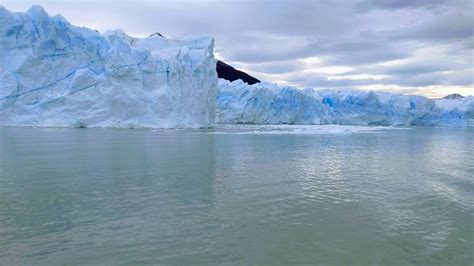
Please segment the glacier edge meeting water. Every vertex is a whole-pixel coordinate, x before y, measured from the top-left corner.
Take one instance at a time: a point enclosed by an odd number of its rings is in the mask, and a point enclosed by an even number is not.
[[[458,99],[441,99],[433,100],[421,96],[357,90],[326,90],[304,89],[288,86],[282,86],[265,82],[249,85],[239,80],[231,82],[219,79],[219,89],[217,99],[217,112],[216,122],[225,124],[229,123],[250,124],[303,124],[328,125],[332,124],[347,125],[420,126],[437,126],[470,127],[474,126],[474,95]]]
[[[214,40],[209,37],[186,38],[180,41],[171,40],[156,34],[146,38],[134,38],[127,35],[121,30],[108,31],[102,34],[88,28],[72,26],[62,15],[50,16],[39,6],[33,6],[25,13],[13,13],[0,6],[0,60],[0,126],[99,127],[199,128],[212,126],[214,122],[234,124],[320,124],[422,126],[451,126],[455,127],[474,126],[474,96],[457,99],[432,100],[421,96],[413,96],[358,90],[347,91],[302,89],[263,82],[249,85],[239,80],[232,82],[217,78],[216,61],[213,54]]]
[[[460,51],[461,39],[449,38],[456,47],[451,51],[432,50],[442,42],[415,42],[413,47],[371,39],[380,32],[366,33],[372,27],[347,28],[324,41],[320,29],[331,29],[329,17],[339,22],[361,16],[334,16],[323,6],[350,7],[350,1],[327,5],[327,1],[286,1],[276,19],[268,20],[267,14],[278,11],[279,4],[262,0],[263,6],[235,1],[204,3],[200,1],[125,1],[50,3],[47,9],[64,11],[72,21],[92,28],[74,26],[60,15],[50,16],[41,6],[33,6],[25,12],[11,12],[0,5],[0,265],[395,265],[472,266],[474,257],[474,97],[456,93],[471,93],[471,62],[464,57],[470,47]],[[318,71],[337,63],[324,55],[333,46],[338,57],[350,60],[346,73],[324,76]],[[403,11],[411,6],[436,12],[443,9],[417,2],[389,3],[366,0]],[[434,25],[450,32],[446,36],[466,35],[465,23],[438,23]],[[264,71],[282,72],[280,85],[262,81],[220,60],[226,61],[254,75],[275,78]],[[117,25],[143,38],[134,38],[121,29],[107,30],[94,22],[110,20],[109,14],[117,19],[106,26]],[[411,26],[412,19],[427,22],[417,15],[407,20],[395,20],[394,30],[406,23],[418,37],[420,28]],[[438,98],[382,92],[393,85],[397,92],[421,92]],[[321,38],[322,49],[309,46],[316,54],[301,53],[308,43]],[[205,32],[216,34],[216,50],[213,36],[166,38],[172,36]],[[403,50],[398,56],[414,54],[401,62],[390,56],[391,47]],[[211,29],[216,26],[237,42],[229,46],[218,32]],[[299,27],[285,38],[279,38],[280,30],[291,25]],[[332,89],[285,86],[291,84],[327,85]],[[302,43],[299,30],[317,25]],[[226,53],[237,48],[245,64]],[[253,18],[274,29],[263,33]],[[446,16],[435,12],[429,17],[436,22],[451,21],[437,18]],[[325,2],[314,11],[305,6],[311,2]],[[1,2],[10,7],[27,3],[9,0]],[[215,12],[222,3],[232,14]],[[294,18],[299,12],[310,14],[310,19]],[[372,23],[385,28],[390,19],[382,16],[383,23]],[[373,91],[356,90],[368,82]],[[242,23],[250,25],[251,33],[241,30]],[[314,73],[303,81],[296,76]],[[234,4],[246,12],[240,17]],[[319,17],[323,23],[306,23]],[[380,14],[378,9],[360,13]],[[186,16],[191,8],[198,16]],[[260,10],[270,4],[263,17]],[[192,32],[181,24],[191,24]],[[365,82],[358,77],[374,77]],[[369,36],[368,42],[356,39]],[[53,9],[56,4],[66,9]]]
[[[0,125],[17,126],[90,127],[142,127],[165,128],[195,128],[211,126],[214,122],[215,96],[217,85],[216,62],[213,54],[214,40],[210,37],[189,38],[178,41],[168,39],[155,35],[145,38],[132,38],[120,30],[108,31],[102,34],[90,29],[73,26],[60,15],[50,16],[39,6],[33,6],[25,13],[13,13],[0,6]]]

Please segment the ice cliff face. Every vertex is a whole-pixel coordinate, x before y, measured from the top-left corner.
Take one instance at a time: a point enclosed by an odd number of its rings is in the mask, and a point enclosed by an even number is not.
[[[215,107],[217,83],[216,62],[213,55],[213,38],[203,37],[175,41],[167,39],[158,34],[139,39],[128,36],[122,31],[111,31],[101,34],[90,29],[73,26],[60,16],[50,17],[40,6],[34,6],[25,13],[13,13],[0,6],[0,126],[131,127],[146,127],[161,128],[208,127],[213,124],[216,110],[218,123],[289,124],[402,125],[469,126],[474,126],[474,97],[451,96],[443,99],[432,100],[419,96],[409,96],[377,92],[300,89],[267,83],[247,84],[240,80],[234,81],[219,80],[219,90]],[[221,74],[231,79],[250,76],[221,64]]]
[[[216,63],[213,54],[213,38],[205,37],[175,41],[156,36],[141,39],[131,38],[121,31],[111,31],[102,35],[90,29],[72,26],[61,15],[50,17],[40,6],[34,6],[25,13],[13,13],[0,6],[0,125],[21,126],[129,127],[146,127],[163,128],[186,127],[209,127],[214,122],[215,100],[217,84]]]
[[[220,79],[217,100],[217,123],[280,124],[334,124],[357,125],[406,125],[453,126],[474,126],[474,97],[470,96],[460,99],[447,99],[433,100],[419,96],[411,96],[379,92],[353,90],[347,91],[302,89],[268,83],[260,83],[249,85],[239,80],[232,82]]]

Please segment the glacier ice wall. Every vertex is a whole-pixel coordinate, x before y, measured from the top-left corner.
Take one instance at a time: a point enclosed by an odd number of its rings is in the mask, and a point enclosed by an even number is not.
[[[460,99],[446,99],[434,100],[419,96],[402,95],[390,93],[356,90],[323,90],[303,89],[287,86],[280,86],[266,82],[249,85],[239,80],[232,82],[220,79],[216,105],[217,111],[216,122],[221,123],[268,124],[329,124],[352,125],[404,125],[409,126],[413,125],[428,126],[474,126],[474,97],[470,96]]]
[[[216,64],[213,54],[214,40],[209,37],[198,37],[177,41],[166,39],[156,35],[146,38],[131,38],[121,31],[109,31],[102,35],[93,30],[72,25],[59,15],[50,17],[40,6],[34,6],[25,13],[13,13],[0,6],[0,125],[21,126],[128,127],[180,128],[187,127],[210,127],[214,121],[217,83]]]

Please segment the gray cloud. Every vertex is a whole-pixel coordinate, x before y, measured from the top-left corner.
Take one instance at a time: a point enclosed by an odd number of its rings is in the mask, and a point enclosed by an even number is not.
[[[395,10],[400,9],[421,8],[425,8],[430,9],[439,7],[448,4],[453,1],[447,0],[366,0],[358,3],[357,6],[361,11],[370,11],[374,9],[382,9]]]
[[[349,42],[338,43],[321,50],[322,52],[319,56],[327,63],[333,65],[364,65],[377,63],[395,60],[410,57],[410,51],[405,49],[399,49],[402,47],[397,47],[387,42],[361,40],[356,42]]]
[[[250,66],[246,67],[253,72],[257,72],[268,74],[280,74],[289,73],[297,71],[301,71],[305,70],[305,66],[300,63],[301,62],[293,61],[284,61],[280,62],[274,62],[255,64],[251,64]]]
[[[345,88],[352,88],[360,86],[375,85],[395,85],[405,87],[412,87],[416,88],[430,86],[463,86],[474,87],[474,70],[464,70],[466,71],[450,72],[427,72],[414,75],[404,75],[400,76],[396,75],[389,76],[382,78],[369,78],[353,79],[348,76],[341,76],[337,79],[328,79],[327,76],[319,75],[296,75],[289,79],[290,82],[301,84],[308,84],[309,87],[322,88],[332,88],[336,87]]]
[[[276,74],[287,81],[306,87],[355,87],[374,84],[383,84],[409,87],[436,86],[472,86],[472,80],[468,77],[473,67],[474,27],[473,0],[348,0],[344,1],[284,0],[264,1],[238,0],[205,0],[157,1],[149,0],[135,1],[125,0],[117,1],[107,0],[97,1],[87,0],[79,1],[39,0],[3,0],[1,4],[16,11],[24,11],[32,4],[40,4],[51,14],[61,13],[73,23],[95,28],[101,31],[111,28],[122,28],[132,35],[146,36],[154,32],[159,32],[172,38],[179,38],[189,35],[213,35],[216,40],[216,51],[226,61],[237,66],[243,66],[256,75]],[[383,80],[364,79],[354,80],[349,79],[329,80],[327,75],[307,77],[307,70],[334,66],[343,66],[353,68],[348,74],[387,75]],[[320,65],[299,64],[301,60],[309,57],[319,59]]]
[[[360,67],[356,70],[350,71],[344,73],[338,74],[338,76],[357,75],[364,74],[368,73],[376,75],[381,75],[398,76],[404,78],[407,76],[412,76],[437,72],[461,72],[472,67],[468,62],[457,62],[453,59],[450,60],[446,59],[438,59],[434,60],[430,59],[424,60],[413,60],[395,65],[381,67],[377,66],[370,66]]]
[[[381,84],[383,83],[372,79],[352,80],[348,79],[330,80],[325,76],[319,75],[312,75],[310,76],[302,76],[290,78],[289,81],[294,83],[301,84],[307,84],[307,87],[322,89],[329,88],[352,88],[360,86],[377,84]]]
[[[465,7],[468,9],[462,10],[455,10],[446,14],[439,14],[434,18],[432,18],[426,22],[421,23],[418,27],[399,33],[400,37],[408,39],[412,39],[426,41],[433,41],[444,42],[460,40],[474,37],[474,7]]]

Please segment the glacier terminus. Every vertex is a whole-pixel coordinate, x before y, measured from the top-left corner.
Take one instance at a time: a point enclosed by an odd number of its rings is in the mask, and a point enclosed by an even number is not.
[[[264,82],[250,85],[239,80],[231,82],[220,79],[217,100],[217,114],[216,121],[225,124],[279,124],[324,125],[333,124],[337,125],[402,126],[451,126],[455,127],[474,126],[474,96],[454,98],[437,99],[433,100],[420,96],[358,90],[326,90],[304,89],[288,86],[280,86],[276,84]]]
[[[209,127],[214,123],[215,95],[217,87],[216,61],[213,54],[214,39],[208,37],[192,38],[176,41],[157,36],[139,39],[127,36],[123,31],[109,31],[103,34],[86,28],[73,26],[60,15],[50,17],[40,6],[33,6],[25,13],[13,13],[0,6],[0,125],[19,126],[90,127],[116,127],[191,128]]]
[[[474,126],[474,97],[453,97],[435,100],[419,96],[357,90],[327,90],[303,89],[264,82],[249,85],[241,80],[229,81],[218,77],[214,55],[214,39],[210,37],[196,37],[179,40],[168,39],[157,33],[145,38],[133,38],[121,30],[106,31],[102,34],[94,30],[72,25],[60,15],[50,16],[39,6],[32,6],[26,13],[14,13],[0,6],[0,126],[88,127],[146,128],[208,128],[216,123],[227,124],[313,124],[407,126]],[[253,78],[221,62],[220,67]],[[234,74],[224,73],[230,77]]]

